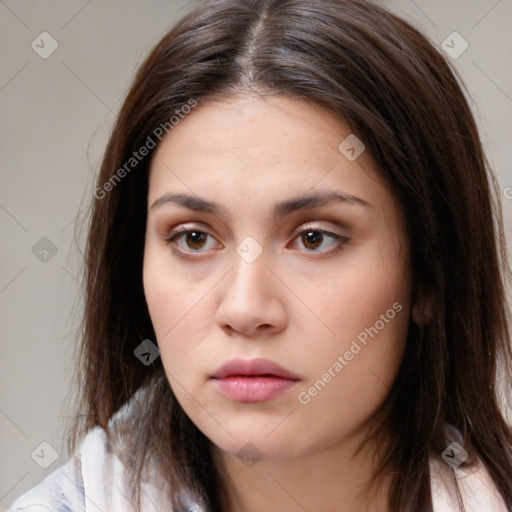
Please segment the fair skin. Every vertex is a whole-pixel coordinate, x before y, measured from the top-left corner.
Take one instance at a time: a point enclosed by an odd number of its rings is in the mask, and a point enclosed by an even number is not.
[[[145,294],[166,374],[173,391],[185,412],[211,442],[212,455],[226,485],[225,512],[371,511],[387,512],[388,479],[382,478],[377,494],[360,493],[372,473],[375,447],[369,444],[355,457],[355,451],[396,377],[403,354],[411,308],[411,279],[406,257],[405,222],[400,208],[374,169],[367,151],[351,162],[337,148],[352,131],[323,108],[284,96],[264,100],[252,94],[228,100],[202,102],[163,139],[151,161],[143,274]],[[298,377],[291,387],[273,398],[249,403],[232,399],[221,393],[210,375],[232,357],[248,360],[262,357],[275,362]],[[273,206],[286,200],[318,192],[336,192],[359,198],[291,211],[275,218]],[[182,193],[217,203],[226,215],[191,209],[171,201],[152,206],[162,195]],[[197,233],[181,234],[169,245],[166,239],[172,230],[181,226]],[[239,246],[257,256],[250,263],[236,252]],[[360,349],[349,353],[355,340]],[[249,452],[252,464],[242,459]],[[342,243],[328,233],[344,237]],[[364,333],[372,332],[363,345]]]

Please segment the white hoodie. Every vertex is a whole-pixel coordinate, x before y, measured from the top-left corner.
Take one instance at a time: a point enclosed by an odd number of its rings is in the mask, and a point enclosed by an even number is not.
[[[123,465],[110,447],[103,429],[96,427],[88,432],[81,444],[77,454],[50,474],[39,484],[18,498],[6,512],[134,512],[134,507],[128,497],[128,493],[123,480]],[[460,468],[455,469],[466,512],[509,512],[483,464],[479,463],[470,473]],[[454,487],[443,482],[450,482],[450,472],[447,463],[431,460],[430,465],[433,512],[459,512],[459,507]],[[172,507],[166,499],[167,495],[160,486],[147,482],[142,484],[141,492],[142,508],[143,512],[172,512]],[[202,507],[190,501],[189,512],[202,512]],[[130,410],[126,407],[120,411],[121,415]]]

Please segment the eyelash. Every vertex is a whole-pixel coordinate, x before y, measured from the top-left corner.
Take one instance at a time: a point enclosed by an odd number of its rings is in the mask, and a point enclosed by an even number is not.
[[[342,249],[345,244],[349,242],[349,238],[314,226],[303,226],[305,227],[295,234],[294,240],[305,233],[310,232],[321,233],[321,234],[338,242],[335,248],[327,251],[309,250],[305,250],[306,253],[320,253],[324,255],[332,255],[337,253]],[[186,235],[193,232],[206,235],[212,237],[207,232],[199,229],[191,228],[178,228],[169,233],[165,239],[166,245],[177,245],[177,240]],[[173,248],[174,253],[185,259],[197,258],[198,256],[192,255],[196,253],[200,254],[207,251],[185,251]]]

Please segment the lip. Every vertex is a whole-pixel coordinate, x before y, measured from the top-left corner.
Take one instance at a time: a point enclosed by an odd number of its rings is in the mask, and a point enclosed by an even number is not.
[[[272,361],[262,358],[247,360],[236,358],[227,361],[223,364],[212,374],[212,378],[221,379],[228,377],[241,376],[267,376],[278,377],[290,380],[300,380],[300,378]]]
[[[263,358],[251,359],[253,360],[234,359],[227,361],[210,376],[214,381],[219,392],[232,400],[240,402],[259,402],[269,400],[291,388],[300,378],[272,361]]]

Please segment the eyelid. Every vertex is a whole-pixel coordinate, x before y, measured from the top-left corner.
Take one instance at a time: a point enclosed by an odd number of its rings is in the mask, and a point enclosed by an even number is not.
[[[318,231],[337,241],[337,246],[333,249],[321,251],[305,250],[301,250],[302,253],[306,253],[312,255],[316,253],[319,255],[329,255],[338,252],[344,245],[350,241],[349,237],[340,234],[326,229],[319,225],[310,223],[306,223],[299,226],[292,234],[292,241],[296,239],[298,235],[307,231]],[[167,245],[176,244],[176,240],[181,235],[196,231],[216,240],[214,236],[209,233],[208,228],[203,228],[200,224],[196,225],[182,224],[170,230],[164,237]],[[209,251],[188,251],[173,248],[174,253],[181,255],[185,258],[198,258],[203,253]]]
[[[319,231],[342,238],[348,239],[349,238],[345,236],[330,230],[326,228],[316,224],[311,223],[307,223],[305,224],[301,224],[292,234],[292,236],[295,236],[305,231],[310,230]]]
[[[350,240],[350,238],[335,232],[328,230],[317,225],[308,224],[306,225],[301,225],[298,229],[294,231],[292,241],[296,239],[298,235],[308,231],[317,231],[322,233],[337,242],[337,243],[333,249],[321,251],[301,250],[302,253],[314,258],[320,258],[323,256],[330,256],[335,254],[341,250]]]
[[[188,225],[184,224],[186,225],[181,225],[168,231],[163,238],[167,243],[171,243],[172,239],[179,237],[179,235],[186,234],[192,232],[196,232],[203,233],[211,238],[216,239],[208,230],[209,229],[203,227],[199,225],[193,226],[195,225]],[[193,252],[199,252],[198,250]]]

